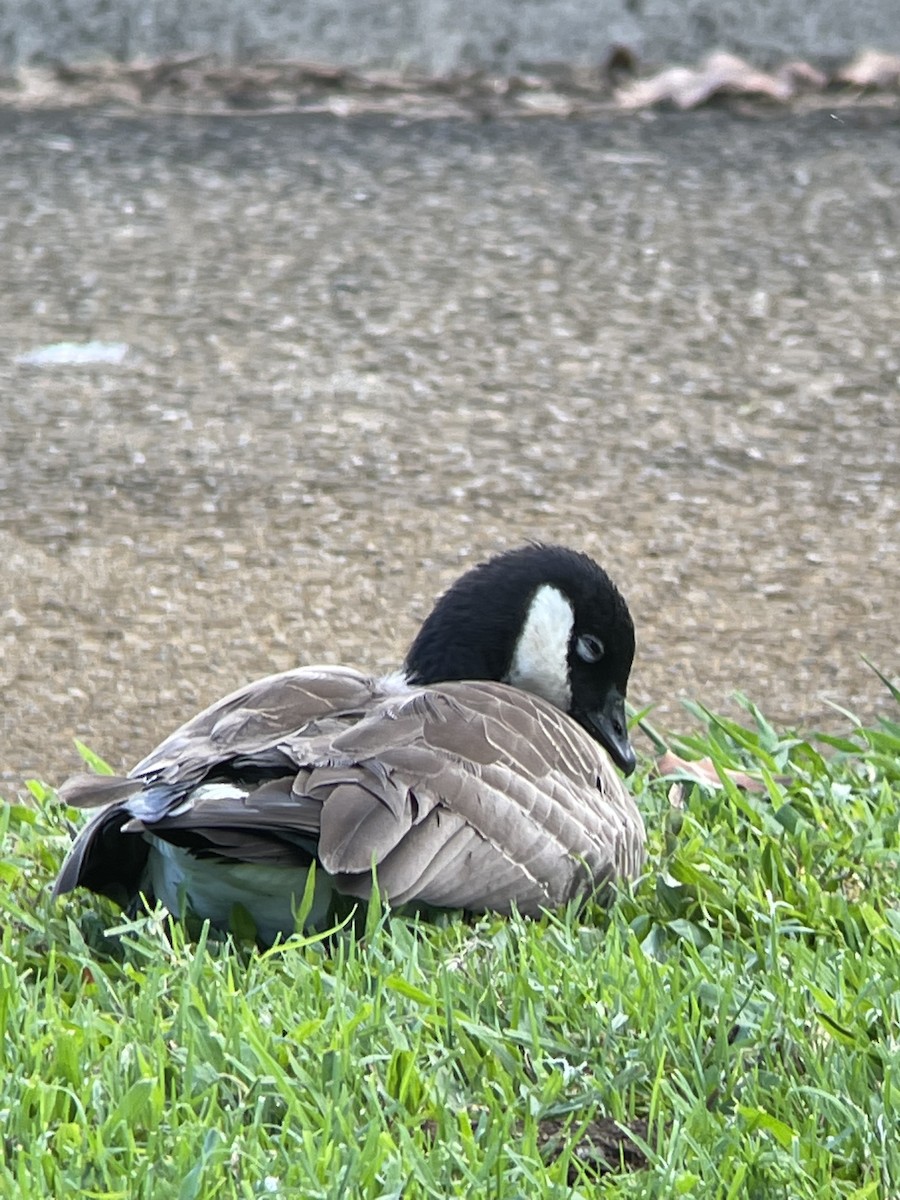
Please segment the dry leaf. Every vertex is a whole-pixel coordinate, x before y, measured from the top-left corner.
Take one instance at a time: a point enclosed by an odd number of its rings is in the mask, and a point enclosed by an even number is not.
[[[663,102],[670,102],[682,109],[690,109],[704,103],[716,94],[723,93],[761,96],[779,102],[786,102],[793,97],[801,84],[809,86],[825,86],[826,78],[806,63],[790,63],[774,74],[758,70],[737,56],[723,52],[713,52],[698,69],[680,67],[670,68],[651,79],[640,81],[619,90],[616,97],[621,106],[630,109],[646,107]]]
[[[848,65],[838,72],[837,79],[841,82],[863,87],[890,88],[900,84],[900,55],[870,50],[866,50],[859,53]]]
[[[634,1135],[643,1143],[650,1138],[649,1124],[645,1118],[636,1117],[626,1124],[606,1117],[596,1116],[583,1125],[578,1118],[543,1117],[539,1119],[537,1137],[538,1147],[545,1162],[555,1162],[565,1152],[569,1157],[568,1182],[575,1185],[580,1173],[573,1159],[596,1176],[617,1175],[624,1171],[638,1171],[647,1167],[647,1160]],[[426,1136],[433,1141],[437,1136],[437,1123],[430,1117],[421,1124]],[[517,1123],[513,1137],[518,1141],[523,1135],[522,1123]],[[473,1107],[469,1109],[470,1121],[475,1122],[481,1110]],[[580,1134],[580,1141],[574,1142],[573,1137],[577,1130]]]
[[[826,74],[812,65],[802,60],[792,60],[779,67],[777,75],[788,80],[796,91],[805,88],[812,90],[823,90],[828,86],[829,80]]]
[[[666,69],[656,76],[646,80],[641,80],[620,89],[617,93],[617,99],[621,107],[628,109],[646,108],[665,101],[670,101],[684,107],[679,98],[695,86],[697,73],[689,68],[675,67]]]
[[[670,750],[657,758],[656,771],[661,776],[677,775],[686,776],[708,786],[719,788],[723,787],[718,771],[711,758],[705,758],[698,760],[686,760],[676,755]],[[725,769],[724,773],[740,788],[747,791],[766,792],[766,786],[763,782],[741,771]]]

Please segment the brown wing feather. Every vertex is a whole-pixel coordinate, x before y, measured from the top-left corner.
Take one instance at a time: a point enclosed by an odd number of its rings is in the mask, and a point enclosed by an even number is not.
[[[81,773],[66,780],[58,789],[57,794],[62,803],[75,807],[93,807],[122,801],[141,790],[143,785],[141,780],[112,775],[107,776],[85,773]]]
[[[62,785],[59,793],[67,803],[83,806],[107,806],[81,830],[63,865],[53,891],[57,896],[83,884],[124,904],[141,890],[149,846],[139,834],[144,825],[140,818],[135,824],[129,801],[139,802],[146,784],[158,782],[191,786],[212,775],[219,765],[241,758],[249,763],[276,750],[281,741],[340,730],[342,719],[355,721],[372,701],[376,683],[369,677],[344,667],[316,667],[297,669],[265,677],[221,699],[180,727],[134,768],[129,778],[80,775]],[[308,829],[315,840],[318,830],[318,808],[312,822],[300,820],[309,807],[297,804],[290,791],[293,775],[284,787],[271,782],[256,790],[244,812],[236,811],[233,799],[227,806],[198,802],[195,813],[181,822],[181,827],[201,834],[204,828],[246,828],[248,861],[266,861],[284,862],[286,837],[273,840],[266,830],[274,825],[285,830],[289,842],[297,829]],[[227,857],[240,858],[240,850],[233,837],[221,850]],[[158,816],[174,821],[173,814],[161,811]],[[289,770],[290,759],[275,756]]]
[[[509,908],[513,902],[526,911],[561,903],[591,881],[599,884],[613,875],[635,875],[643,858],[643,826],[637,810],[602,749],[563,713],[542,701],[499,684],[461,683],[420,690],[407,699],[385,703],[367,719],[330,741],[329,753],[348,757],[337,797],[312,769],[297,782],[307,795],[314,794],[323,802],[318,857],[342,890],[367,895],[372,860],[377,866],[380,887],[397,903],[413,899],[444,906]],[[375,818],[372,801],[384,808]],[[373,764],[382,783],[376,790]]]
[[[212,843],[218,840],[215,830],[245,831],[229,842],[228,856],[240,857],[240,835],[254,841],[254,861],[262,861],[259,838],[271,837],[273,863],[284,860],[280,840],[303,833],[318,838],[317,857],[342,892],[367,897],[374,862],[382,891],[397,905],[414,899],[438,906],[509,909],[513,903],[526,912],[560,904],[586,886],[637,873],[643,858],[643,827],[639,814],[603,750],[569,718],[543,701],[499,684],[463,683],[419,690],[406,697],[380,702],[365,719],[330,737],[289,737],[278,747],[298,768],[289,794],[286,779],[253,791],[244,800],[215,795],[200,798],[152,825],[155,834],[209,830]]]
[[[336,732],[339,727],[328,723],[341,713],[348,720],[351,714],[363,715],[376,693],[376,681],[352,669],[336,666],[297,668],[263,678],[223,698],[181,726],[135,767],[131,775],[164,778],[167,782],[205,776],[216,762],[237,757],[251,758],[289,738],[306,738],[322,732]]]
[[[451,683],[383,700],[372,680],[352,671],[330,668],[289,672],[263,680],[225,698],[179,729],[134,770],[146,780],[190,784],[214,777],[217,764],[236,760],[278,762],[285,774],[249,791],[211,785],[148,817],[136,802],[129,813],[129,780],[97,786],[109,800],[121,786],[123,798],[94,823],[106,858],[113,839],[137,841],[123,826],[146,831],[186,846],[201,838],[211,852],[231,860],[284,865],[314,851],[339,890],[364,898],[370,893],[373,862],[381,889],[397,905],[413,900],[438,906],[537,912],[612,877],[636,875],[643,859],[643,824],[605,752],[565,714],[533,696],[497,683]],[[125,884],[113,863],[103,868],[88,826],[76,842],[56,890],[63,891],[90,878],[96,890],[119,891]],[[84,804],[90,789],[80,781],[72,790]]]

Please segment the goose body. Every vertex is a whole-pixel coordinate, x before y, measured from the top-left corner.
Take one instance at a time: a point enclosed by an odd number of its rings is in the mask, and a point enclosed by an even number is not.
[[[309,928],[327,923],[337,894],[366,900],[371,891],[374,867],[380,892],[390,903],[533,914],[637,873],[643,860],[644,824],[610,757],[627,773],[635,763],[624,725],[624,695],[634,650],[633,626],[623,599],[593,560],[560,547],[530,546],[499,556],[465,574],[438,602],[411,647],[403,671],[381,679],[339,666],[305,667],[266,677],[220,700],[176,730],[126,777],[77,775],[59,790],[67,804],[102,807],[76,838],[55,885],[57,895],[82,885],[127,906],[145,896],[227,928],[237,903],[250,913],[262,943],[292,932],[311,863],[317,865]]]

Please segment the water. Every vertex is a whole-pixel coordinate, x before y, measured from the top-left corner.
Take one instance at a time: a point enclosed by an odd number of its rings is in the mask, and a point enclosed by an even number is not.
[[[407,122],[375,117],[118,118],[91,112],[0,114],[0,677],[4,698],[0,775],[8,794],[32,773],[55,782],[78,765],[70,739],[79,735],[118,767],[129,765],[196,708],[247,679],[300,662],[339,661],[376,668],[396,665],[434,594],[479,556],[530,537],[559,540],[594,553],[618,581],[636,616],[639,644],[631,697],[660,704],[659,724],[684,728],[683,695],[725,710],[735,688],[748,693],[775,719],[807,728],[842,725],[829,700],[870,716],[891,706],[861,655],[897,672],[898,441],[900,140],[891,110],[750,117],[709,112],[579,121]],[[58,342],[125,344],[121,363],[27,365],[15,357]]]

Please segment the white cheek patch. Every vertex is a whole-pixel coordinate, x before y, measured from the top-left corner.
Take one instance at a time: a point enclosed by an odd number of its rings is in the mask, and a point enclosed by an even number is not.
[[[566,597],[556,588],[550,585],[543,585],[535,593],[513,653],[512,663],[504,681],[544,698],[564,711],[568,711],[571,703],[571,690],[568,665],[568,652],[574,621],[573,609]]]

